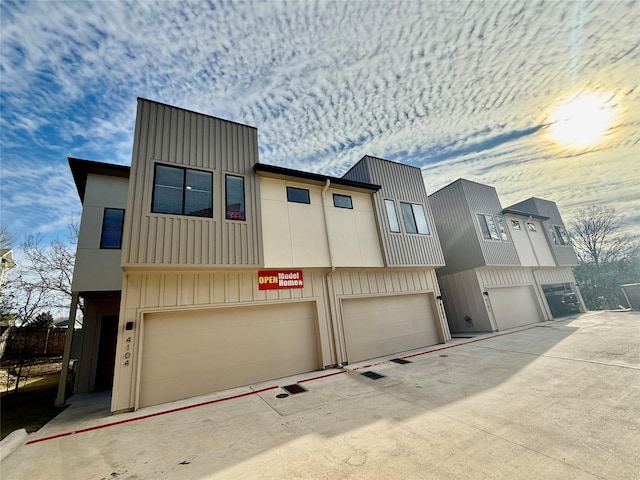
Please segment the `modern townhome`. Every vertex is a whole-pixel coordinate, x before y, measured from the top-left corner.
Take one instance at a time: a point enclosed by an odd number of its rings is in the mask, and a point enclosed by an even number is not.
[[[575,311],[586,311],[576,283],[572,269],[578,262],[556,204],[550,201],[532,198],[503,209],[495,188],[463,179],[459,179],[429,196],[445,258],[446,265],[437,270],[450,329],[454,333],[497,331],[551,319]]]
[[[83,345],[74,367],[74,393],[112,388],[112,412],[120,412],[254,383],[393,354],[450,340],[435,269],[445,263],[420,169],[366,156],[341,178],[262,164],[259,160],[256,128],[139,98],[131,166],[126,167],[69,159],[83,207],[74,283],[73,317],[80,298],[86,301],[83,329],[74,336]],[[65,366],[72,350],[70,341],[65,352]],[[57,403],[65,402],[62,382]]]

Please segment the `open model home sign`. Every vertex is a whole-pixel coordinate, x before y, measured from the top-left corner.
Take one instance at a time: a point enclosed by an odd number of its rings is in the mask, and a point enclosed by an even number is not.
[[[298,288],[304,288],[303,273],[301,270],[278,270],[270,271],[262,270],[258,272],[258,284],[259,290],[283,289]]]

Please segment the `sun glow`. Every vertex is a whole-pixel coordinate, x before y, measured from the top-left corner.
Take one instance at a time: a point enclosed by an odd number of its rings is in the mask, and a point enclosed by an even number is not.
[[[555,143],[570,149],[581,150],[601,144],[613,126],[618,116],[618,107],[612,95],[604,92],[584,92],[565,99],[553,108],[548,117],[548,137]]]

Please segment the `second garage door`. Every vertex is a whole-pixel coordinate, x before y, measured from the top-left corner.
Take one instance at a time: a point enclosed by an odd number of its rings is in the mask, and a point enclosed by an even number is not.
[[[350,363],[440,343],[437,322],[432,296],[428,294],[372,297],[342,300],[343,320],[348,359]]]
[[[516,286],[512,287],[493,288],[488,289],[491,306],[493,310],[498,329],[502,330],[517,327],[542,321],[541,315],[535,295],[531,286]]]
[[[139,394],[139,406],[148,406],[318,369],[320,365],[315,304],[306,302],[286,304],[159,313],[146,315],[144,323]]]

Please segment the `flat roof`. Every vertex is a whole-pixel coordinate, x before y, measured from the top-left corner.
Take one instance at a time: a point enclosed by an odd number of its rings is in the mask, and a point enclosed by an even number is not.
[[[550,217],[545,216],[517,210],[509,208],[507,208],[502,210],[503,215],[504,214],[509,214],[529,218],[529,217],[540,220],[548,220]]]
[[[94,161],[80,159],[69,157],[68,161],[73,176],[77,191],[82,202],[83,202],[86,188],[87,177],[89,173],[93,174],[106,175],[124,178],[129,178],[130,172],[130,166],[112,164]]]
[[[254,171],[259,174],[270,177],[284,179],[290,178],[299,179],[319,185],[325,185],[328,179],[332,185],[338,185],[352,189],[361,190],[368,192],[375,192],[382,188],[380,185],[350,180],[344,178],[328,176],[314,173],[301,171],[272,165],[258,163],[254,165]]]

